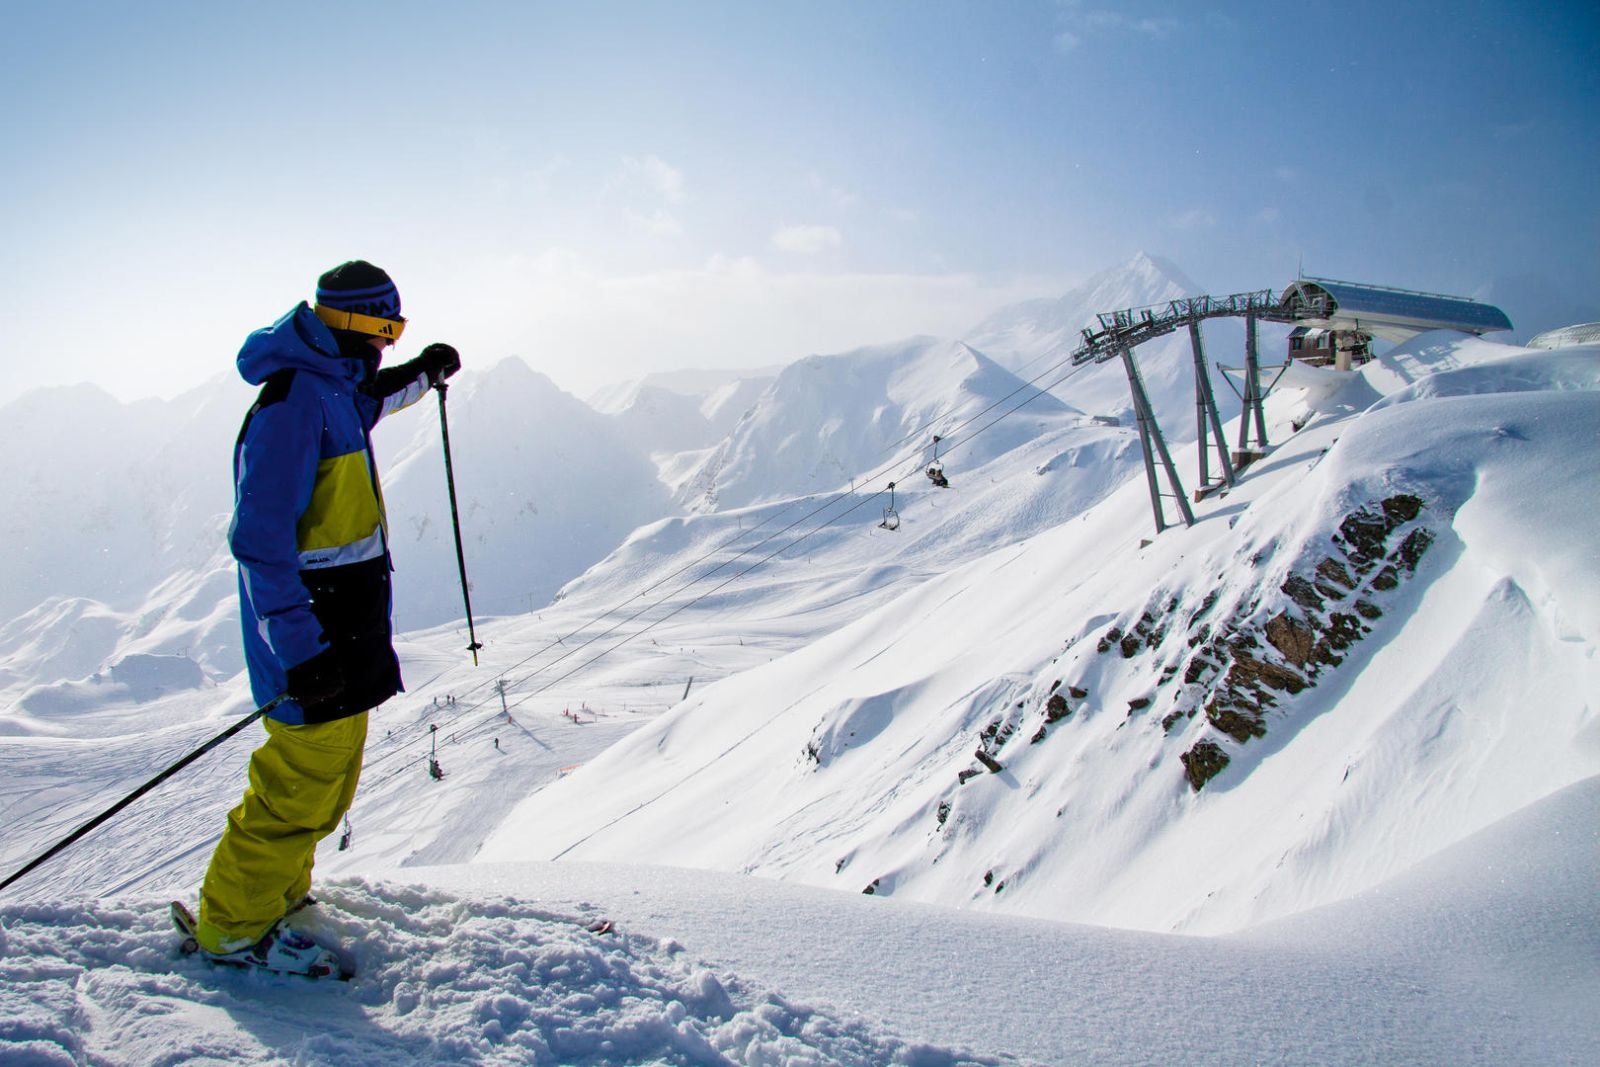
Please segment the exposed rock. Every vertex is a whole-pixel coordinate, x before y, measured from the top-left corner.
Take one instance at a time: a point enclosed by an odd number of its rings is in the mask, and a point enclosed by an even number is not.
[[[1431,544],[1434,538],[1432,533],[1424,527],[1417,527],[1402,542],[1396,554],[1405,570],[1408,574],[1414,571],[1418,563]]]
[[[1295,694],[1306,688],[1307,682],[1301,675],[1292,670],[1255,657],[1240,654],[1236,657],[1226,679],[1228,684],[1235,687],[1248,686],[1257,681],[1269,688]]]
[[[1341,563],[1331,557],[1323,559],[1316,569],[1317,575],[1329,584],[1340,588],[1346,592],[1354,590],[1356,582]]]
[[[1398,494],[1385,500],[1381,505],[1391,529],[1416,518],[1425,505],[1421,499],[1411,494]]]
[[[1264,630],[1266,641],[1296,667],[1303,667],[1310,658],[1316,643],[1316,634],[1308,625],[1285,612],[1281,612],[1266,623]]]
[[[1046,704],[1046,723],[1054,723],[1072,714],[1065,698],[1059,693],[1052,693]]]
[[[1217,665],[1201,655],[1195,655],[1190,659],[1184,674],[1184,684],[1190,685],[1199,683],[1204,676],[1217,670]]]
[[[1323,601],[1310,581],[1299,575],[1293,573],[1282,583],[1281,590],[1306,612],[1319,612],[1323,610]]]
[[[1205,784],[1223,770],[1231,760],[1218,744],[1209,740],[1201,740],[1180,757],[1185,769],[1186,777],[1195,791],[1199,791]]]
[[[1234,706],[1214,700],[1205,708],[1208,721],[1219,730],[1241,743],[1245,743],[1252,737],[1261,737],[1265,735],[1265,727],[1259,716],[1243,712]]]
[[[1400,579],[1399,572],[1394,565],[1385,565],[1382,569],[1371,581],[1372,588],[1385,592],[1390,591],[1398,587]]]
[[[1340,527],[1340,532],[1348,548],[1347,555],[1359,568],[1381,558],[1384,551],[1384,541],[1391,528],[1381,513],[1375,513],[1369,508],[1362,508],[1346,517]]]

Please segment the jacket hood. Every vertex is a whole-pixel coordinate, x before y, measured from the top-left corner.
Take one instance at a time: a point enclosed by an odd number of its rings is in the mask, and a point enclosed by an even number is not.
[[[313,312],[308,303],[302,302],[271,326],[255,331],[248,336],[236,359],[240,376],[250,385],[260,385],[269,375],[284,369],[304,370],[354,386],[361,382],[366,372],[363,361],[342,355],[331,331]]]

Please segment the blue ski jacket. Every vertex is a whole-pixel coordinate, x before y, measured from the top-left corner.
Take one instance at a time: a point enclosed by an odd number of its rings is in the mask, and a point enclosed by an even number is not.
[[[246,382],[262,387],[241,428],[234,452],[235,508],[228,539],[238,566],[244,652],[255,702],[264,705],[286,692],[287,670],[333,647],[346,685],[340,696],[318,703],[311,714],[291,699],[269,710],[271,718],[292,725],[335,720],[370,709],[403,689],[391,631],[390,559],[382,497],[369,435],[379,419],[420,399],[430,385],[428,375],[412,363],[375,373],[375,362],[343,355],[332,332],[303,302],[271,326],[250,334],[237,357],[238,370]]]

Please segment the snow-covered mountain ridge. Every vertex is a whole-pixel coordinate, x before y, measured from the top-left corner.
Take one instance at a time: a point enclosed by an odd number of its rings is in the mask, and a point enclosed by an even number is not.
[[[961,342],[917,338],[828,357],[807,357],[786,368],[726,437],[685,479],[677,498],[690,511],[735,508],[841,488],[883,466],[885,457],[932,455],[932,438],[1021,390],[1033,397],[1022,434],[1009,428],[984,439],[965,461],[978,466],[1017,446],[1042,425],[1076,423],[1078,414],[1048,394],[1038,394],[978,351]]]
[[[1148,498],[1136,479],[1082,517],[928,582],[789,657],[714,685],[578,772],[531,797],[484,846],[484,859],[620,859],[715,868],[963,906],[1150,929],[1226,930],[1345,897],[1600,767],[1595,737],[1597,563],[1576,486],[1593,484],[1597,397],[1582,360],[1439,335],[1419,338],[1308,411],[1301,389],[1274,398],[1272,432],[1281,445],[1230,492],[1197,505],[1198,523],[1139,546],[1148,530]],[[1543,492],[1546,469],[1556,456],[1574,491]],[[1368,411],[1368,400],[1400,380],[1417,383]],[[1464,767],[1494,768],[1489,782]]]
[[[481,616],[538,611],[567,582],[601,560],[636,527],[720,496],[722,509],[844,488],[900,450],[915,459],[936,434],[1009,393],[1029,402],[1026,409],[964,447],[969,470],[1052,426],[1068,428],[1060,403],[1025,387],[968,345],[922,338],[802,361],[786,370],[739,377],[727,372],[661,374],[596,395],[597,412],[515,359],[491,365],[472,360],[450,392],[456,473],[474,606]],[[21,696],[29,686],[81,680],[131,655],[191,658],[211,684],[240,671],[235,586],[223,536],[232,502],[228,456],[251,390],[229,372],[174,400],[122,405],[92,387],[40,391],[0,412],[0,440],[11,454],[48,456],[47,465],[14,464],[0,477],[14,552],[0,560],[0,686]],[[434,404],[430,399],[379,426],[376,434],[397,569],[396,620],[400,629],[419,629],[460,619],[461,605]],[[1120,297],[1155,299],[1173,286],[1143,256],[1100,277]],[[1147,360],[1157,406],[1182,403],[1186,359]],[[1092,374],[1086,399],[1112,412],[1125,403],[1126,387],[1115,374]]]

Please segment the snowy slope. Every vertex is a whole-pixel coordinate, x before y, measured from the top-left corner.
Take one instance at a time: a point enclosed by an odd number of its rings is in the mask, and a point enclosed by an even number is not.
[[[526,612],[543,606],[559,586],[599,560],[634,527],[676,510],[646,473],[694,498],[688,483],[714,487],[723,468],[749,486],[724,503],[837,488],[901,452],[917,467],[931,439],[1013,390],[1029,391],[959,344],[917,341],[812,361],[810,373],[792,372],[784,391],[762,400],[775,375],[694,372],[654,375],[595,398],[611,415],[603,419],[515,361],[496,366],[473,357],[453,388],[451,406],[474,604],[480,614]],[[222,537],[232,503],[228,456],[251,390],[226,372],[205,386],[175,400],[123,405],[91,387],[40,391],[0,411],[0,438],[12,455],[41,457],[0,471],[11,551],[0,568],[0,690],[81,680],[129,655],[179,656],[194,660],[212,682],[232,677],[240,668],[232,568]],[[461,608],[432,397],[380,427],[376,438],[394,530],[399,626],[416,629],[458,618]],[[1174,441],[1194,436],[1187,345],[1141,353],[1147,385]],[[1067,301],[1145,302],[1174,294],[1176,269],[1142,256]],[[1086,410],[1127,417],[1128,390],[1119,366],[1081,368],[1070,380]],[[966,471],[1044,428],[1051,404],[1040,399],[981,435],[987,453],[959,457]],[[1049,333],[1060,301],[1018,306],[1005,316],[1015,331]],[[1219,363],[1234,348],[1224,330],[1207,343]],[[1232,395],[1220,380],[1215,388],[1226,412],[1233,409]],[[897,420],[905,432],[884,436]],[[853,429],[864,412],[868,430]]]
[[[667,392],[694,399],[706,408],[702,413],[710,416],[718,405],[712,398],[726,395],[730,390],[737,392],[753,388],[758,394],[782,368],[773,367],[765,369],[741,370],[679,370],[655,372],[638,379],[619,382],[598,389],[583,398],[592,407],[603,414],[618,415],[635,404],[640,396],[650,392]]]
[[[9,606],[0,616],[0,691],[81,680],[133,654],[192,658],[213,682],[240,672],[235,568],[224,541],[232,505],[231,450],[252,392],[236,379],[221,379],[174,401],[122,405],[90,389],[40,391],[0,411],[0,428],[23,455],[23,439],[53,458],[46,466],[10,465],[1,474],[13,551],[0,565],[0,594]],[[448,395],[455,475],[475,609],[479,614],[523,613],[546,604],[560,586],[597,561],[639,524],[657,518],[671,506],[647,454],[614,419],[600,415],[515,359],[462,372]],[[378,426],[375,434],[397,571],[396,622],[404,630],[460,619],[462,607],[435,398],[431,395]],[[99,426],[90,436],[72,427]]]
[[[545,604],[563,582],[595,563],[635,527],[662,514],[669,504],[646,454],[638,451],[612,419],[602,416],[517,359],[506,359],[471,376],[464,372],[447,397],[458,504],[475,610],[487,614],[522,613]],[[415,408],[379,425],[375,445],[387,462],[384,485],[396,572],[396,624],[399,629],[419,629],[462,617],[460,592],[437,415],[417,411],[438,406],[430,396]]]
[[[520,807],[483,848],[484,860],[560,858],[708,867],[962,906],[1159,930],[1228,930],[1349,896],[1572,781],[1600,772],[1593,701],[1600,572],[1585,509],[1597,476],[1594,443],[1600,420],[1591,364],[1572,352],[1554,356],[1429,335],[1350,385],[1357,397],[1403,380],[1414,382],[1365,414],[1334,399],[1231,492],[1197,506],[1198,524],[1140,546],[1149,529],[1148,499],[1136,480],[1084,517],[926,584],[794,655],[714,686]],[[1308,414],[1293,390],[1274,401],[1276,438]],[[1218,756],[1232,762],[1196,791],[1185,772]],[[1429,369],[1488,360],[1478,366],[1428,377]]]
[[[932,435],[951,435],[970,418],[1011,396],[1034,396],[1028,422],[1064,425],[1078,414],[1048,395],[1039,395],[979,352],[962,343],[921,337],[832,356],[811,356],[786,367],[718,447],[710,451],[679,487],[676,499],[691,511],[715,511],[838,489],[882,469],[885,455],[932,460]],[[979,465],[1026,439],[1026,432],[1009,427],[985,438],[967,458],[969,464]]]
[[[90,385],[37,391],[0,408],[0,447],[11,460],[0,467],[0,499],[5,499],[3,538],[9,548],[0,564],[0,618],[7,619],[52,595],[89,595],[115,608],[130,608],[162,577],[193,560],[184,558],[189,545],[165,536],[177,513],[194,506],[203,514],[230,506],[231,494],[224,479],[220,504],[210,482],[199,476],[207,462],[226,464],[227,454],[202,456],[188,446],[211,415],[202,390],[171,401],[149,400],[126,406]],[[164,452],[179,462],[175,467],[158,461]]]
[[[410,691],[376,713],[350,850],[321,849],[317,927],[354,943],[364,976],[331,992],[208,969],[173,956],[161,904],[192,892],[242,778],[250,737],[233,741],[0,898],[0,1060],[21,1062],[948,1063],[987,1062],[1590,1062],[1600,1050],[1594,909],[1600,563],[1588,521],[1600,434],[1595,349],[1534,353],[1445,333],[1421,338],[1353,376],[1297,372],[1269,403],[1275,450],[1183,528],[1154,537],[1132,428],[1097,425],[1065,407],[1022,408],[951,456],[952,490],[934,489],[908,459],[898,532],[883,530],[878,485],[649,521],[612,554],[600,535],[554,603],[480,621],[484,665],[471,667],[457,623],[406,634],[399,647]],[[67,675],[9,677],[0,748],[0,870],[8,871],[248,710],[241,680],[208,677],[177,643],[214,630],[232,578],[226,563],[183,571],[125,610],[65,596],[0,629],[0,670],[45,659]],[[527,493],[562,502],[590,493],[583,517],[614,519],[620,481],[585,476],[586,451],[572,445],[556,481],[533,481],[564,446],[588,441],[620,471],[653,472],[613,419],[578,409],[522,367],[476,391],[467,374],[450,394],[457,463],[505,480],[460,486],[487,540],[525,545]],[[388,500],[439,481],[437,427],[413,411],[390,426]],[[910,401],[943,411],[981,359],[964,345],[880,346],[955,372]],[[764,417],[799,434],[859,400],[788,391]],[[398,512],[453,582],[453,557],[426,505]],[[1184,342],[1156,404],[1193,410]],[[620,937],[593,938],[573,920],[603,913],[620,921]],[[540,563],[514,552],[474,573],[519,575]],[[550,432],[523,454],[512,446],[542,417]],[[435,744],[445,779],[423,769]]]
[[[229,677],[241,668],[235,616],[213,619],[215,605],[236,591],[232,578],[215,579],[222,534],[231,505],[230,446],[251,393],[242,383],[219,380],[171,400],[123,404],[90,386],[37,391],[0,408],[0,448],[17,460],[0,467],[6,552],[0,560],[0,686],[82,678],[131,652],[189,656],[213,677]]]
[[[707,872],[565,863],[417,869],[409,880],[338,880],[306,922],[355,945],[362,974],[347,986],[316,986],[227,972],[176,957],[158,896],[0,906],[0,1058],[9,1063],[138,1065],[176,1062],[394,1064],[766,1064],[865,1065],[1241,1063],[1580,1064],[1600,1057],[1600,1029],[1590,1008],[1600,991],[1592,888],[1600,874],[1600,778],[1573,785],[1359,898],[1228,938],[1161,936],[907,904]],[[595,937],[578,924],[603,914],[617,921],[620,934]]]

